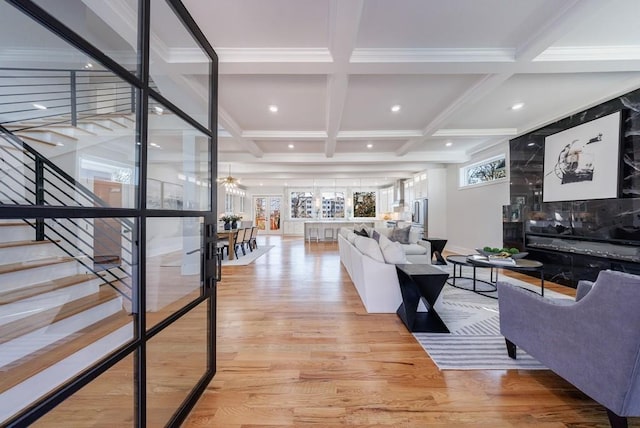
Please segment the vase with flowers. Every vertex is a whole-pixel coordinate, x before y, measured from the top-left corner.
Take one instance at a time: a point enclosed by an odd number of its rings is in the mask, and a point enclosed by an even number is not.
[[[237,227],[237,221],[241,220],[242,218],[243,217],[233,214],[226,214],[220,217],[220,218],[224,223],[224,228],[225,230],[236,229]]]

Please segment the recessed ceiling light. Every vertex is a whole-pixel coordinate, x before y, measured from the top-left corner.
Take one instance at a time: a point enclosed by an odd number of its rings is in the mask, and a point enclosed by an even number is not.
[[[34,107],[41,110],[46,110],[47,108],[46,106],[39,104],[34,103],[33,105],[32,103],[33,107]]]
[[[289,149],[293,149],[295,147],[294,144],[290,143],[289,145],[288,143],[288,147]]]
[[[369,149],[371,149],[373,146],[373,144],[371,143],[369,143],[365,146]]]
[[[57,146],[63,146],[65,145],[61,142],[57,142],[56,145]]]
[[[93,68],[93,67],[92,63],[86,63],[84,66],[85,69],[89,69]]]
[[[263,186],[263,183],[259,183],[259,186]],[[286,185],[286,184],[285,183],[285,185]]]
[[[529,148],[530,147],[535,145],[535,143],[533,142],[529,142],[531,143],[528,143]]]
[[[268,107],[270,112],[274,113],[278,112],[278,106],[276,105],[269,105],[269,107]]]
[[[154,109],[157,114],[162,114],[164,110],[162,110],[164,109],[158,106],[154,106]]]
[[[397,112],[400,111],[401,107],[400,105],[394,105],[391,107],[391,111],[393,112]]]
[[[524,103],[518,103],[514,104],[511,108],[513,110],[518,110],[524,107]]]
[[[158,148],[160,148],[160,146],[156,143],[150,143],[150,146]]]
[[[447,141],[445,145],[446,147],[450,147],[454,144],[450,141],[449,141],[448,142]]]

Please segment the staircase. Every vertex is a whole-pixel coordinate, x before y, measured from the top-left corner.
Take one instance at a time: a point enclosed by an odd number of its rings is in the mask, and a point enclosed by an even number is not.
[[[100,273],[102,277],[86,270],[76,257],[69,256],[50,240],[35,241],[33,223],[28,221],[18,222],[5,220],[0,222],[0,352],[0,412],[0,421],[4,420],[33,401],[37,397],[45,394],[132,338],[133,329],[131,317],[125,307],[126,299],[104,279],[108,272]]]
[[[54,219],[0,219],[0,425],[10,417],[132,339],[134,331],[132,312],[132,223],[125,219],[58,218]],[[135,118],[129,93],[124,99],[120,83],[104,82],[111,77],[91,75],[78,76],[79,85],[68,89],[76,103],[31,113],[27,107],[42,95],[55,78],[60,84],[71,81],[57,72],[0,69],[0,83],[15,82],[15,75],[33,75],[19,81],[25,85],[44,89],[42,94],[16,86],[2,90],[16,93],[7,97],[15,104],[3,103],[0,112],[0,206],[36,206],[109,207],[106,203],[48,159],[79,162],[79,153],[93,147],[103,150],[119,151],[117,144],[108,144],[124,136],[135,135]],[[97,245],[117,248],[118,256],[113,258],[98,255]],[[118,238],[113,242],[98,233],[99,223],[102,231],[110,227]],[[103,102],[109,95],[113,101],[111,109]],[[96,97],[101,97],[101,108],[95,107]],[[104,90],[105,86],[114,91],[111,95]]]

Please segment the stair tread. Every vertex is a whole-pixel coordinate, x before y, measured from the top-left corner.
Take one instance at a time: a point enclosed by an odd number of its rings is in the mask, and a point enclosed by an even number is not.
[[[31,354],[13,363],[0,368],[0,393],[13,387],[69,356],[93,343],[130,322],[132,317],[123,310],[86,327],[73,334]]]
[[[0,227],[7,227],[26,226],[30,226],[30,225],[24,222],[7,222],[1,223],[0,221]]]
[[[53,241],[47,240],[22,240],[20,241],[12,241],[4,242],[0,243],[0,248],[8,248],[20,246],[41,245],[49,244]]]
[[[8,264],[0,265],[0,274],[2,274],[24,270],[35,268],[43,267],[56,264],[69,262],[77,260],[72,257],[64,256],[57,257],[52,257],[29,261],[12,263]]]
[[[59,306],[53,307],[18,320],[10,322],[4,325],[0,326],[0,344],[4,343],[21,336],[27,334],[40,328],[48,326],[96,306],[114,299],[118,297],[118,292],[107,286],[108,287],[101,287],[100,292],[71,301]]]
[[[4,292],[0,292],[0,305],[7,304],[32,297],[49,292],[85,282],[96,278],[96,275],[86,274],[79,274],[71,276],[65,277],[47,281],[33,285],[23,289],[13,290]]]

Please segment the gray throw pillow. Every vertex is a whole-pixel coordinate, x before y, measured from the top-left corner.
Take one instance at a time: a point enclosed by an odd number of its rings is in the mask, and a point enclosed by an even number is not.
[[[372,238],[377,242],[379,242],[380,236],[380,235],[377,231],[373,230],[371,238]]]
[[[398,242],[402,244],[408,244],[410,243],[409,239],[409,235],[411,227],[412,226],[408,226],[404,228],[397,228],[399,227],[394,228],[389,238],[392,241]]]

